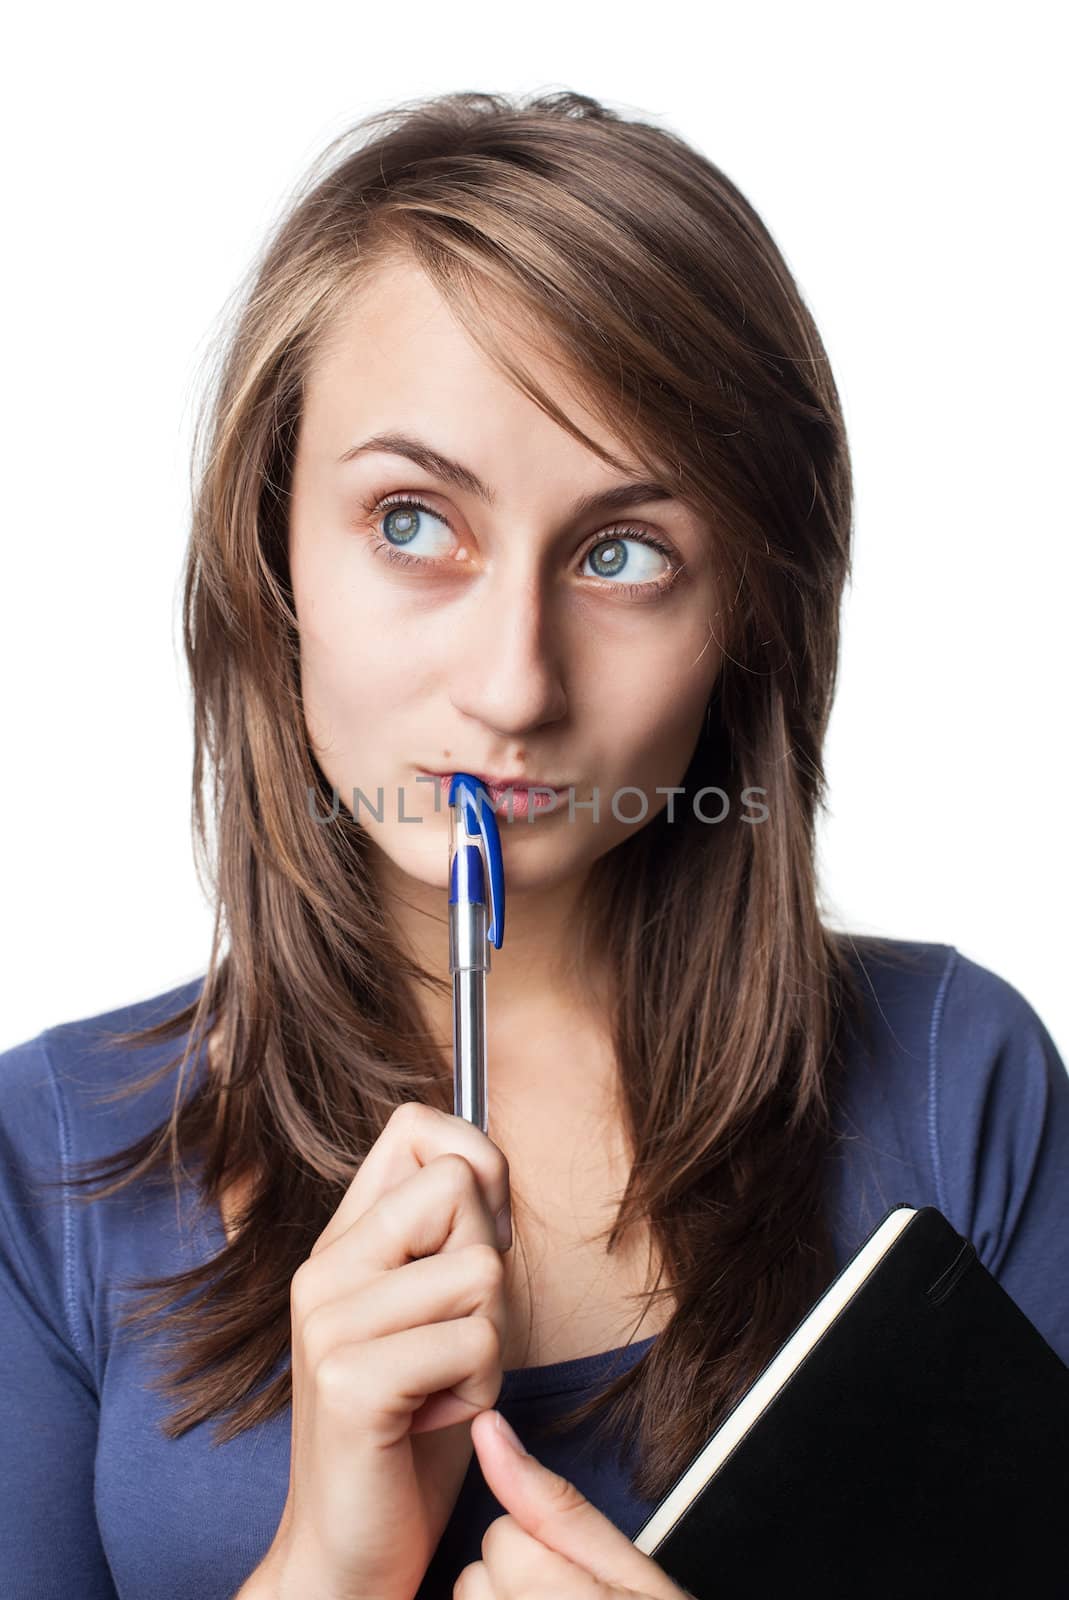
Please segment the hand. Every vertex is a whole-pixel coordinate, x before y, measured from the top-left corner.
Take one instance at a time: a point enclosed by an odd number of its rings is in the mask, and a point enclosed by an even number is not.
[[[611,1600],[694,1600],[688,1593],[672,1582],[654,1560],[637,1550],[629,1538],[583,1496],[572,1483],[549,1470],[532,1455],[516,1453],[497,1426],[498,1412],[489,1409],[472,1419],[471,1434],[486,1484],[509,1513],[491,1522],[482,1541],[482,1559],[465,1566],[454,1584],[453,1600]]]
[[[413,1102],[398,1107],[371,1148],[332,1218],[293,1277],[291,1292],[293,1408],[289,1491],[275,1538],[258,1570],[260,1587],[280,1600],[375,1598],[379,1600],[412,1600],[453,1509],[471,1459],[470,1420],[494,1403],[500,1391],[508,1317],[501,1253],[508,1241],[496,1235],[495,1215],[509,1203],[508,1160],[486,1135],[466,1121]]]

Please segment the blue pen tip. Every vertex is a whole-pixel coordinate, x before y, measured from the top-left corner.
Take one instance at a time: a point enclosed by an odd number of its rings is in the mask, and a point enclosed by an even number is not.
[[[458,850],[451,869],[450,904],[457,903],[463,894],[468,902],[487,905],[490,913],[487,938],[497,948],[501,947],[504,930],[505,890],[501,847],[497,822],[489,792],[481,780],[471,774],[456,772],[450,782],[449,805],[463,811],[468,832],[479,832],[485,851],[485,871],[482,852],[474,845],[467,846],[469,861],[459,869],[464,875],[459,877],[457,865],[462,855]],[[478,858],[478,865],[471,859],[472,851]],[[465,894],[465,881],[471,886]]]

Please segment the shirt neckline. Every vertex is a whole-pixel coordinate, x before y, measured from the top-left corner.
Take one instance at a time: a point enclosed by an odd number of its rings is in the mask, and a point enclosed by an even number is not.
[[[653,1344],[658,1335],[654,1334],[640,1341],[587,1356],[544,1365],[505,1370],[502,1381],[502,1398],[521,1399],[540,1397],[581,1390],[605,1383],[634,1366]]]

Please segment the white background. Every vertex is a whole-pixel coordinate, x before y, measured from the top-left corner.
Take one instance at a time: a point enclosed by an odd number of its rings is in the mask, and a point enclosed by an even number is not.
[[[150,996],[204,971],[212,923],[194,874],[189,822],[191,722],[177,616],[188,507],[188,455],[199,368],[215,324],[294,183],[327,140],[368,113],[412,96],[461,89],[577,89],[677,130],[739,184],[777,238],[822,331],[845,407],[857,482],[855,577],[845,599],[843,671],[827,749],[832,802],[819,845],[828,918],[856,930],[951,943],[1021,988],[1068,1057],[1066,779],[1065,251],[1063,73],[1052,5],[721,5],[283,5],[262,3],[22,7],[7,27],[8,62],[3,100],[4,516],[3,1049],[44,1027]]]

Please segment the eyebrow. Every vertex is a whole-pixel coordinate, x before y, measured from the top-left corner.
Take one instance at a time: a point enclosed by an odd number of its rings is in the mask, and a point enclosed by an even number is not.
[[[379,452],[394,454],[407,458],[428,472],[493,506],[496,502],[493,491],[467,467],[435,450],[424,442],[397,432],[385,432],[373,436],[347,450],[339,459],[339,464],[347,463],[366,453]],[[659,481],[638,479],[624,482],[605,490],[583,496],[574,505],[572,513],[578,517],[594,512],[617,511],[636,504],[669,501],[676,497]]]

